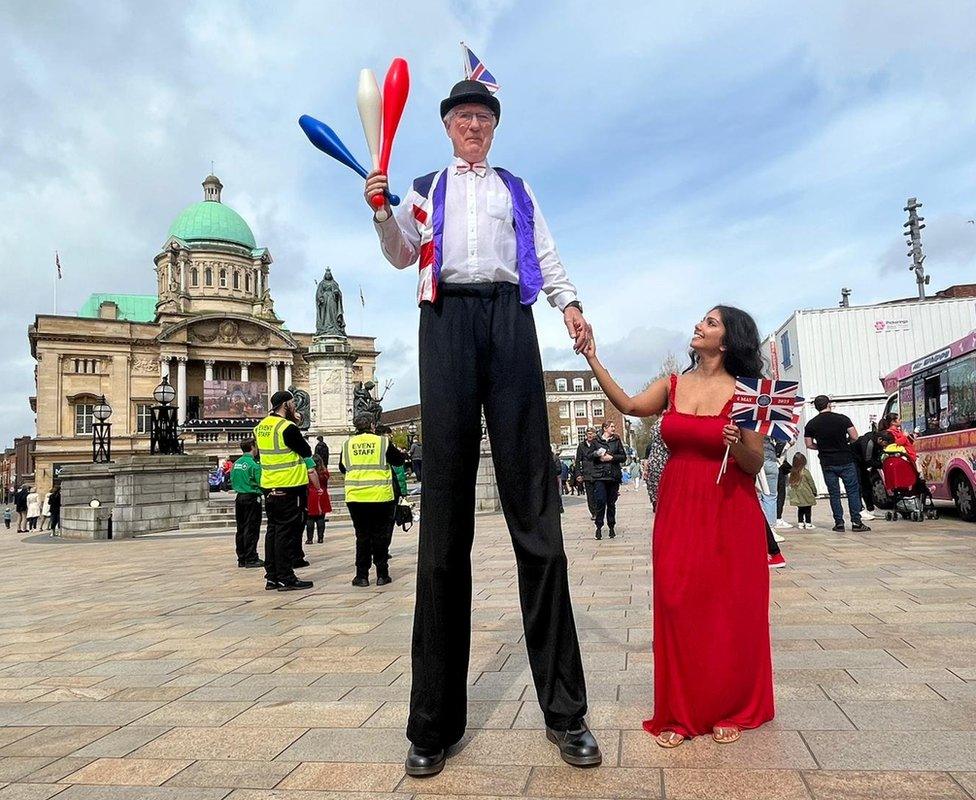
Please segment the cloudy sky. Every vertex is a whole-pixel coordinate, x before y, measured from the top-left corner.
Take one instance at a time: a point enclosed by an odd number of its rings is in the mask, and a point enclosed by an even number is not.
[[[450,152],[436,113],[438,102],[461,76],[459,40],[467,41],[499,79],[503,118],[490,159],[524,176],[535,189],[610,367],[631,388],[655,373],[666,352],[683,348],[694,322],[713,302],[735,303],[753,312],[766,332],[796,308],[834,306],[845,284],[861,304],[915,293],[901,234],[906,197],[919,196],[927,223],[924,241],[934,288],[976,278],[976,122],[975,4],[967,2],[819,2],[804,10],[779,2],[602,3],[417,0],[413,2],[89,2],[0,3],[0,276],[3,285],[0,442],[34,430],[27,397],[35,391],[26,330],[36,314],[54,310],[53,251],[61,253],[60,311],[74,314],[90,292],[153,293],[152,260],[179,210],[202,197],[200,184],[214,160],[227,203],[240,212],[275,258],[271,284],[279,315],[296,331],[313,327],[313,282],[328,264],[345,290],[349,330],[378,336],[381,378],[395,378],[390,405],[417,402],[415,271],[396,272],[381,259],[357,177],[312,149],[295,123],[303,112],[324,119],[366,160],[354,98],[359,69],[369,65],[381,78],[393,55],[408,58],[412,92],[393,153],[392,181],[402,194],[411,178],[445,164]],[[536,313],[548,367],[576,365],[558,314],[541,302]],[[361,284],[366,310],[355,300]]]

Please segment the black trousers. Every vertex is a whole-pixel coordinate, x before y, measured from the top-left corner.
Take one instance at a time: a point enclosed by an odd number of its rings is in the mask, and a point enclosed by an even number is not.
[[[764,520],[768,555],[779,555],[781,551],[778,544],[773,536],[773,533],[769,524],[764,515]]]
[[[587,502],[588,509],[591,517],[596,517],[596,506],[594,498],[594,482],[590,480],[584,480],[584,486]]]
[[[870,472],[866,465],[859,463],[857,464],[858,470],[860,493],[864,508],[869,512],[874,512],[875,508],[874,500],[873,485]]]
[[[349,502],[347,504],[354,527],[356,539],[356,576],[368,577],[372,565],[375,564],[378,576],[388,574],[389,547],[392,533],[395,509],[395,500],[381,503]]]
[[[798,523],[812,523],[812,506],[799,506],[797,510]]]
[[[319,544],[324,541],[325,523],[325,517],[323,516],[314,517],[308,516],[305,521],[306,543],[313,543],[313,535],[317,530],[318,540]]]
[[[607,525],[612,529],[616,524],[616,503],[619,493],[619,483],[615,481],[598,480],[593,482],[593,492],[596,517],[595,524],[598,529],[603,527],[605,518]]]
[[[470,554],[474,535],[475,487],[480,458],[482,407],[491,444],[501,503],[515,552],[526,645],[537,696],[548,726],[558,729],[572,728],[586,713],[586,692],[578,641],[571,605],[559,512],[559,494],[553,475],[542,367],[531,307],[520,305],[517,285],[505,284],[442,285],[438,303],[421,305],[419,341],[420,383],[424,452],[416,602],[413,631],[411,708],[406,736],[419,747],[447,747],[462,737],[466,726],[466,684],[471,635],[472,576]]]
[[[782,520],[785,505],[788,479],[791,469],[788,462],[779,467],[777,487],[777,520]]]
[[[267,519],[267,528],[265,536],[265,568],[266,580],[290,583],[297,579],[293,568],[296,538],[300,543],[303,524],[303,506],[302,499],[307,491],[306,487],[300,487],[300,491],[286,490],[276,490],[266,493],[265,504]]]
[[[259,539],[262,516],[262,508],[261,495],[244,493],[238,493],[235,500],[236,539],[236,551],[238,560],[246,562],[258,560],[257,547]]]

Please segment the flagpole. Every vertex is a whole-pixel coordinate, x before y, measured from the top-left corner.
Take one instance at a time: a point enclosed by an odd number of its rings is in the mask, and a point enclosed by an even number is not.
[[[58,254],[56,250],[56,267],[54,277],[54,315],[57,316],[58,314],[58,285],[59,281],[58,268],[57,266],[58,262]]]
[[[464,42],[460,41],[460,46],[462,50],[462,73],[465,80],[470,79],[470,71],[469,60],[467,54],[467,50]]]

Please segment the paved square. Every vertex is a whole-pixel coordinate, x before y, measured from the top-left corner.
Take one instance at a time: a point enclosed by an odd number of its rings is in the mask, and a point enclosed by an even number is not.
[[[207,532],[158,535],[130,541],[76,543],[0,533],[5,579],[0,590],[0,800],[222,800],[405,798],[693,798],[704,800],[976,798],[976,527],[951,518],[925,523],[877,523],[868,535],[786,531],[788,568],[771,576],[777,715],[773,723],[725,747],[702,738],[670,752],[659,749],[640,726],[651,710],[649,507],[643,492],[622,492],[618,539],[595,542],[582,500],[570,497],[563,523],[591,705],[589,719],[604,748],[605,766],[585,772],[566,767],[545,738],[521,639],[514,560],[501,514],[479,518],[474,558],[475,583],[468,736],[441,776],[421,781],[403,775],[417,528],[394,536],[391,586],[351,588],[353,541],[349,527],[329,528],[325,544],[307,547],[315,589],[307,593],[265,593],[261,571],[236,569],[232,535]],[[825,523],[826,503],[819,504],[817,523]]]

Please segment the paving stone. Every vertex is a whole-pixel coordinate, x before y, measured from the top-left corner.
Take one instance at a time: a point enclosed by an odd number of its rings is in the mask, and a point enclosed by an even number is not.
[[[187,760],[143,759],[135,758],[103,758],[94,761],[64,779],[66,783],[126,786],[159,786],[192,763]]]
[[[114,728],[106,726],[51,726],[0,749],[0,756],[36,756],[40,755],[58,757],[74,754],[82,748],[114,731]]]
[[[104,700],[100,702],[87,702],[81,701],[57,703],[36,713],[29,718],[33,724],[42,725],[125,725],[139,719],[162,705],[158,702],[115,702]]]
[[[35,783],[13,783],[0,788],[0,800],[48,800],[65,790],[65,785],[58,785]]]
[[[402,729],[361,728],[357,729],[311,729],[280,754],[277,760],[292,761],[352,762],[363,763],[393,763],[402,764],[409,744]]]
[[[360,726],[380,708],[380,703],[285,701],[271,703],[259,701],[229,722],[229,726],[283,727],[326,728],[352,728]]]
[[[146,758],[245,759],[272,760],[305,732],[302,728],[194,728],[180,727],[172,730],[135,751],[132,756]]]
[[[186,726],[217,727],[233,719],[252,706],[252,702],[226,702],[182,701],[178,700],[167,704],[139,719],[139,724],[145,726],[179,727]]]
[[[275,788],[283,790],[332,790],[337,791],[390,792],[397,788],[404,777],[402,764],[326,763],[302,763]]]
[[[799,773],[780,770],[753,770],[731,769],[726,770],[704,769],[663,769],[665,796],[670,800],[711,800],[716,797],[725,800],[809,800],[809,795]]]
[[[91,786],[74,785],[67,788],[56,796],[59,800],[223,800],[228,794],[227,789],[199,789],[179,787],[149,787]]]
[[[181,771],[166,782],[166,786],[203,787],[254,788],[258,789],[275,787],[299,765],[294,762],[262,761],[250,760],[235,761],[221,760],[219,761],[198,761],[188,768]]]
[[[818,767],[799,733],[790,731],[776,731],[765,729],[743,732],[741,739],[733,744],[718,744],[708,736],[700,736],[673,749],[664,749],[656,744],[653,736],[644,731],[623,731],[620,763],[624,766],[656,766],[676,768],[757,769],[809,769]],[[844,732],[831,732],[822,734],[827,737],[839,735]]]
[[[130,726],[118,729],[75,751],[76,756],[99,758],[104,757],[123,757],[140,747],[166,733],[169,728],[164,727]]]
[[[6,756],[0,758],[0,782],[15,782],[25,778],[55,760],[51,757],[39,756],[32,757],[22,756]]]
[[[969,800],[966,792],[947,774],[934,772],[891,772],[849,771],[841,772],[824,770],[803,773],[805,782],[815,800],[914,800]]]
[[[907,727],[917,731],[929,730],[936,731],[962,730],[969,731],[976,731],[976,701],[965,701],[949,702],[942,699],[923,702],[847,702],[841,704],[841,708],[859,730],[895,730],[901,727]]]
[[[546,797],[561,796],[595,798],[611,797],[616,798],[661,798],[661,772],[657,769],[638,768],[594,769],[586,770],[574,769],[564,765],[560,767],[538,767],[532,770],[525,793]]]
[[[804,738],[822,768],[833,770],[907,770],[940,771],[954,770],[965,771],[976,770],[976,733],[965,731],[954,732],[928,731],[921,733],[897,729],[884,731],[844,732],[805,732]]]

